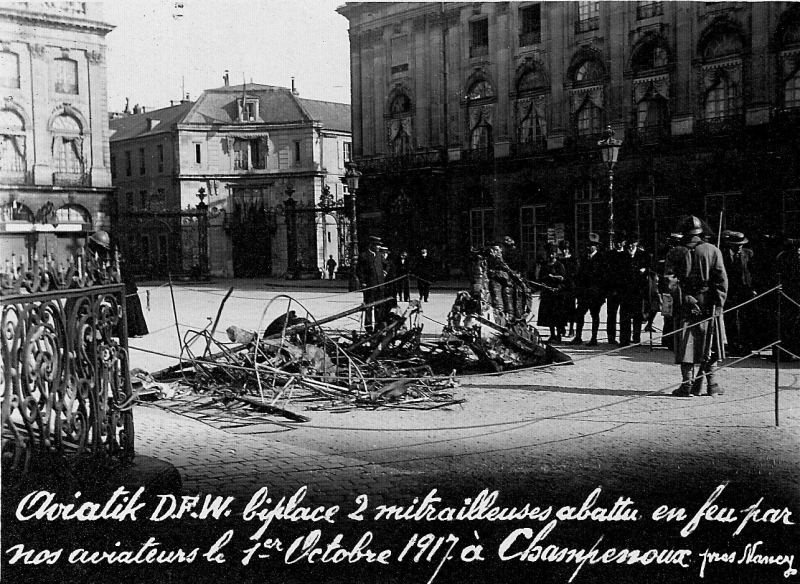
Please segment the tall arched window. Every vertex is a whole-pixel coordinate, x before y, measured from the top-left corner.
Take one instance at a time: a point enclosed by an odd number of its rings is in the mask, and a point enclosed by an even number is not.
[[[800,10],[796,5],[782,15],[777,37],[780,43],[780,54],[782,97],[782,104],[784,108],[800,108],[800,57],[797,52],[800,47]]]
[[[53,164],[56,172],[68,174],[82,174],[84,169],[83,158],[83,137],[79,122],[73,116],[62,114],[53,120],[52,129],[53,134],[52,151]]]
[[[656,95],[646,95],[637,105],[637,130],[651,136],[658,135],[664,131],[668,122],[667,103],[663,97]]]
[[[471,136],[471,150],[489,150],[492,145],[492,127],[484,121],[482,121],[473,128]]]
[[[401,156],[409,154],[413,151],[412,141],[412,120],[413,116],[411,99],[406,93],[399,91],[391,100],[389,106],[388,135],[389,141],[389,148],[392,154],[396,156]]]
[[[516,117],[517,123],[517,140],[519,144],[537,147],[544,147],[547,133],[546,114],[548,103],[548,97],[549,84],[543,72],[538,67],[523,73],[517,83]]]
[[[705,119],[717,119],[726,117],[732,115],[736,112],[736,89],[734,85],[726,75],[720,74],[715,83],[706,91],[705,100]]]
[[[790,77],[784,81],[783,102],[785,108],[795,108],[800,107],[800,67],[798,67]]]
[[[585,136],[600,133],[602,128],[602,111],[591,99],[587,98],[579,109],[576,116],[577,122],[577,131],[579,136]]]
[[[0,141],[0,172],[16,174],[25,172],[26,168],[25,156],[26,148],[24,121],[15,112],[5,109],[0,112]]]
[[[735,22],[720,18],[712,23],[702,35],[699,50],[704,62],[702,66],[703,74],[703,119],[716,122],[708,126],[710,131],[741,123],[738,117],[740,110],[741,88],[744,81],[742,74],[743,65],[742,61],[743,39]]]

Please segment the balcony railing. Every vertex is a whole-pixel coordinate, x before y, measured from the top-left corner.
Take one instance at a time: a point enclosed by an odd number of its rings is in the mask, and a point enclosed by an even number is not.
[[[649,18],[654,16],[658,16],[663,14],[663,7],[662,2],[650,2],[652,3],[643,4],[641,3],[637,5],[637,19],[644,19]]]
[[[541,31],[530,31],[532,32],[521,33],[519,36],[519,46],[527,46],[541,43]]]
[[[445,149],[430,149],[399,155],[376,156],[367,158],[360,158],[357,162],[359,168],[362,172],[371,173],[385,173],[398,172],[418,169],[444,166],[447,159]]]
[[[712,118],[697,120],[695,130],[695,136],[702,138],[709,138],[725,136],[729,136],[742,131],[744,127],[744,120],[742,115],[738,115],[723,116]]]
[[[472,45],[469,50],[469,54],[470,58],[483,57],[488,56],[488,45]]]
[[[598,16],[580,20],[575,22],[575,33],[580,34],[599,29],[599,18]]]

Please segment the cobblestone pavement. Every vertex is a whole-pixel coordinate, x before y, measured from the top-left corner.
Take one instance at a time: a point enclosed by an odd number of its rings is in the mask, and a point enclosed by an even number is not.
[[[798,495],[800,367],[795,363],[785,365],[781,375],[781,426],[774,427],[774,370],[765,358],[750,358],[721,371],[720,380],[728,390],[724,396],[683,399],[671,397],[678,373],[666,349],[644,345],[609,354],[602,338],[599,348],[564,348],[576,360],[573,366],[464,378],[456,396],[467,398],[463,406],[435,411],[357,410],[344,413],[308,412],[310,423],[287,425],[265,415],[264,424],[225,428],[147,406],[136,407],[137,452],[168,460],[180,469],[186,490],[251,492],[262,485],[280,485],[286,492],[305,484],[321,500],[369,492],[380,498],[391,485],[392,497],[456,480],[462,486],[495,484],[514,491],[532,482],[541,486],[559,482],[636,489],[644,494],[673,489],[668,473],[698,473],[693,479],[711,484],[718,481],[770,483],[770,490],[783,497]],[[264,311],[270,300],[286,292],[249,283],[249,288],[236,288],[220,320],[220,331],[232,324],[256,330],[287,309],[281,296]],[[175,355],[177,343],[168,288],[151,288],[151,312],[146,313],[153,335],[131,341],[131,346]],[[178,322],[201,328],[214,316],[226,289],[221,286],[175,288]],[[339,291],[305,289],[292,295],[318,318],[357,304],[360,296]],[[438,292],[424,306],[427,332],[439,332],[454,293]],[[153,371],[175,360],[131,349],[131,364]],[[668,475],[666,480],[652,480],[652,473]]]
[[[499,491],[498,506],[581,506],[598,486],[601,491],[590,508],[610,509],[622,497],[647,515],[662,504],[694,514],[721,487],[716,514],[757,505],[791,511],[792,525],[752,523],[734,538],[732,525],[706,518],[690,537],[679,536],[680,527],[646,519],[632,523],[561,521],[544,543],[579,548],[692,549],[689,569],[670,566],[585,566],[575,582],[700,582],[700,552],[737,549],[760,542],[765,553],[800,556],[797,522],[800,511],[800,364],[784,364],[779,379],[780,426],[775,425],[774,368],[766,358],[750,357],[719,372],[725,395],[685,399],[670,396],[679,375],[668,350],[646,345],[611,353],[602,336],[599,347],[561,347],[574,358],[574,365],[463,378],[455,396],[466,399],[462,405],[436,410],[357,409],[340,413],[294,409],[310,418],[308,423],[289,423],[283,418],[254,414],[240,420],[233,414],[208,415],[210,396],[190,394],[134,407],[137,453],[168,461],[180,470],[184,495],[205,494],[237,497],[230,522],[191,522],[139,523],[146,537],[125,524],[107,526],[108,534],[91,525],[70,540],[81,546],[90,536],[100,540],[93,549],[135,548],[151,535],[166,549],[208,546],[232,525],[236,536],[225,552],[233,559],[221,565],[199,560],[192,565],[94,566],[33,566],[29,571],[4,572],[9,581],[154,582],[339,582],[400,583],[569,582],[575,563],[498,561],[499,544],[519,525],[539,532],[544,524],[536,519],[501,524],[484,521],[445,522],[352,520],[344,517],[358,508],[357,495],[367,495],[371,512],[380,504],[414,505],[436,488],[443,506],[459,507],[485,489]],[[360,535],[375,533],[372,547],[392,549],[392,561],[386,568],[359,561],[354,563],[286,565],[280,553],[246,566],[238,559],[252,543],[253,523],[239,523],[247,498],[265,486],[273,504],[307,486],[306,506],[341,504],[341,517],[333,526],[277,520],[267,534],[289,541],[321,526],[324,543],[342,533],[341,545],[351,549]],[[152,334],[131,341],[131,365],[153,372],[175,362],[179,347],[169,288],[142,286],[141,291]],[[287,308],[284,289],[267,289],[262,282],[237,282],[220,320],[219,332],[231,324],[258,331]],[[436,572],[441,552],[430,551],[432,559],[399,561],[398,555],[405,544],[428,532],[444,539],[448,534],[485,545],[486,561],[473,563],[453,560]],[[176,286],[174,294],[180,333],[210,326],[228,286]],[[778,565],[717,565],[707,568],[702,582],[797,582]],[[360,297],[335,289],[303,289],[291,295],[316,316],[325,316],[358,304]],[[435,291],[425,306],[426,332],[438,333],[454,295]],[[50,542],[49,529],[39,539]]]

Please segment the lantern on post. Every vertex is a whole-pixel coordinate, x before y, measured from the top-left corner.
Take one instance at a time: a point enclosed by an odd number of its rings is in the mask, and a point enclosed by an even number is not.
[[[614,225],[614,193],[613,189],[614,167],[617,161],[622,141],[613,137],[615,133],[609,124],[605,131],[606,139],[598,141],[598,145],[601,149],[602,158],[608,172],[609,188],[608,211],[608,221],[609,249],[614,249],[614,236],[615,232]]]

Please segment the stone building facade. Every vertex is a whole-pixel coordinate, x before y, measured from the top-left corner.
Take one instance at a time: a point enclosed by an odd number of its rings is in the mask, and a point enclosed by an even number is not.
[[[113,28],[103,22],[102,4],[80,2],[50,2],[44,3],[10,2],[0,6],[0,183],[0,245],[7,260],[12,253],[20,260],[31,261],[35,252],[64,259],[65,251],[84,241],[87,234],[98,229],[109,229],[112,195],[109,161],[106,91],[105,36]]]
[[[349,20],[354,156],[365,176],[358,194],[360,234],[379,233],[395,248],[429,247],[450,271],[461,270],[466,250],[509,234],[516,239],[529,270],[548,243],[566,239],[579,244],[591,232],[608,234],[608,177],[597,146],[609,124],[623,144],[614,175],[614,230],[642,239],[646,248],[658,248],[681,214],[694,213],[706,218],[713,228],[736,228],[753,236],[800,231],[800,185],[798,151],[800,111],[800,6],[790,2],[645,2],[348,3],[338,11]]]
[[[192,217],[201,189],[209,208],[208,248],[210,274],[224,277],[275,276],[314,277],[331,255],[342,268],[348,263],[347,244],[348,225],[343,208],[344,185],[340,181],[351,146],[349,105],[300,98],[294,89],[253,84],[208,89],[194,102],[186,101],[167,108],[112,118],[111,147],[121,245],[135,261],[135,272],[148,276],[191,272],[199,264],[198,217]]]

